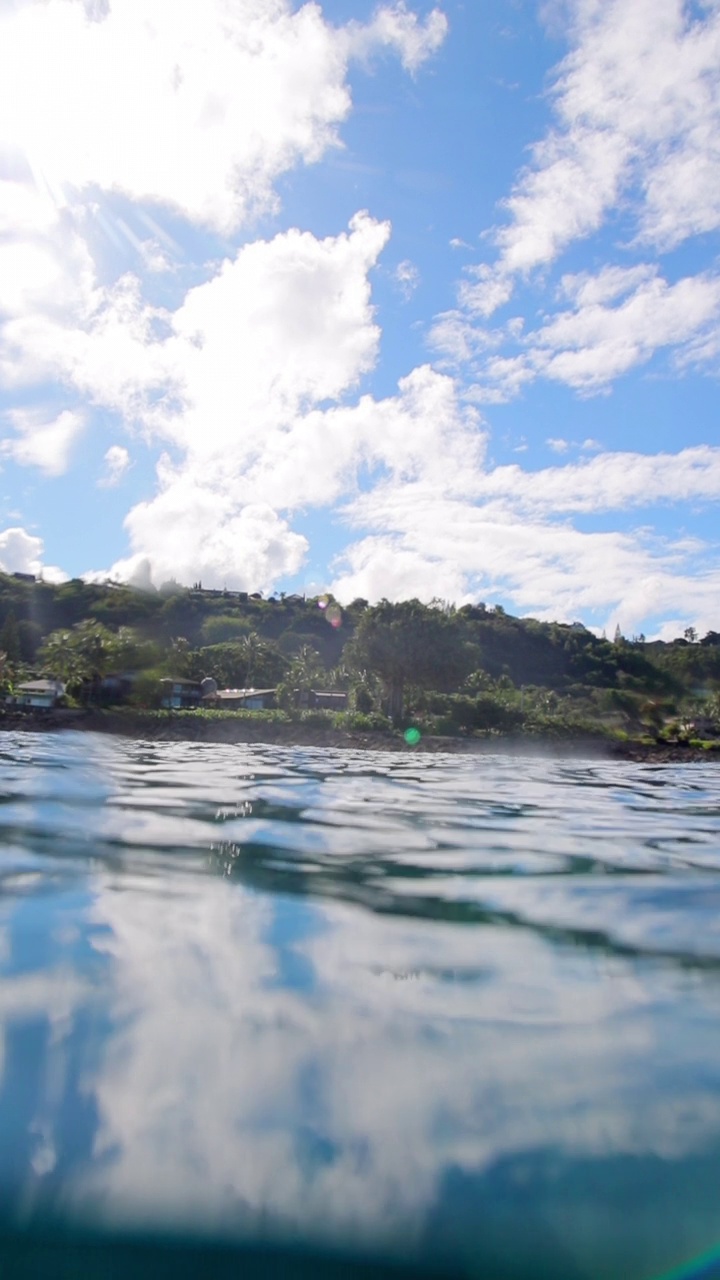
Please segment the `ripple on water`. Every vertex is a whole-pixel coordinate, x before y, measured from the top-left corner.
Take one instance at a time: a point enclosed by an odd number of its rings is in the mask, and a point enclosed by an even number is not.
[[[720,800],[714,766],[661,766],[497,756],[406,756],[390,753],[184,743],[119,742],[81,735],[8,735],[0,759],[0,831],[6,846],[2,875],[19,865],[48,875],[51,868],[79,875],[91,865],[156,874],[157,865],[190,874],[219,872],[258,891],[345,899],[379,911],[481,921],[498,916],[529,928],[554,928],[655,952],[664,949],[717,959],[716,874],[720,869]]]
[[[252,1233],[269,1228],[359,1243],[378,1241],[423,1258],[438,1249],[502,1276],[539,1257],[556,1280],[659,1274],[712,1244],[720,1217],[720,792],[716,766],[663,766],[496,756],[451,756],[112,740],[69,734],[4,736],[0,756],[0,1188],[23,1221],[44,1209]]]

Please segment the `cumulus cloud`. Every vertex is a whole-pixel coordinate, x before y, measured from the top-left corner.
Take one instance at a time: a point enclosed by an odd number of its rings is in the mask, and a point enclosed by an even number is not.
[[[129,342],[127,323],[120,330],[109,324],[93,335],[93,358],[76,367],[76,374],[95,397],[139,414],[145,429],[183,451],[181,463],[160,462],[158,496],[135,507],[126,518],[134,559],[114,567],[116,573],[131,573],[136,559],[149,557],[162,578],[174,563],[177,577],[244,586],[263,586],[300,568],[308,547],[305,538],[293,532],[277,510],[332,501],[349,469],[362,461],[371,414],[360,402],[355,419],[350,411],[315,408],[324,402],[340,400],[375,363],[379,333],[374,321],[368,275],[386,241],[390,228],[359,214],[346,234],[324,240],[293,230],[266,242],[254,242],[224,263],[212,279],[189,292],[179,310],[165,318],[165,336],[149,341],[150,318],[138,299],[129,302],[136,334]],[[383,447],[403,457],[412,455],[412,444],[401,439],[387,412]],[[406,388],[407,416],[412,421],[413,383]],[[118,382],[124,365],[133,373]]]
[[[13,410],[8,415],[17,435],[0,443],[0,452],[20,465],[37,467],[51,477],[63,474],[67,469],[73,447],[86,427],[85,415],[79,412],[66,410],[53,419],[48,420],[46,415],[36,410]]]
[[[440,48],[447,34],[448,28],[447,18],[439,8],[433,9],[424,21],[418,19],[417,15],[408,9],[403,0],[397,3],[380,7],[367,25],[350,22],[343,36],[348,51],[355,57],[366,58],[383,49],[396,51],[404,68],[412,73],[416,72],[425,61]]]
[[[159,494],[132,509],[126,522],[135,557],[115,565],[112,572],[124,577],[132,576],[138,560],[150,560],[156,582],[172,573],[185,582],[200,576],[204,582],[265,589],[279,578],[297,573],[306,559],[308,544],[277,511],[331,506],[363,482],[377,483],[379,475],[401,486],[432,474],[449,494],[465,487],[467,471],[475,472],[481,463],[486,441],[474,411],[460,404],[453,381],[425,366],[399,382],[398,395],[379,401],[364,395],[355,405],[308,412],[253,441],[246,452],[241,437],[237,447],[203,452],[195,443],[179,468],[164,459],[159,469]]]
[[[44,543],[42,539],[29,533],[21,527],[12,527],[0,532],[0,569],[5,572],[22,572],[41,576],[46,580],[52,582],[61,582],[67,580],[68,575],[56,566],[43,564]]]
[[[337,561],[332,589],[342,601],[358,596],[404,598],[411,594],[456,600],[503,598],[540,618],[598,617],[604,624],[619,622],[628,633],[642,629],[645,619],[666,613],[669,600],[706,631],[720,608],[720,567],[713,549],[696,540],[661,539],[641,524],[633,532],[582,532],[570,523],[570,516],[656,506],[664,502],[720,501],[720,449],[702,446],[670,454],[606,453],[581,463],[527,472],[516,465],[466,470],[454,496],[429,472],[411,484],[384,483],[351,499],[345,515],[361,535]]]
[[[222,264],[207,281],[190,290],[174,313],[145,303],[138,278],[128,274],[108,287],[94,290],[90,308],[58,317],[36,313],[22,324],[7,325],[0,346],[0,365],[15,381],[33,381],[40,377],[70,382],[88,399],[111,408],[184,446],[192,440],[202,453],[237,438],[249,443],[259,429],[295,413],[302,403],[335,398],[372,366],[380,333],[373,321],[368,273],[389,236],[389,227],[359,213],[352,221],[350,233],[322,240],[294,229],[268,241],[251,242]]]
[[[186,473],[166,474],[163,487],[153,500],[135,505],[126,520],[132,546],[142,548],[136,555],[113,565],[112,575],[137,582],[139,571],[146,577],[149,564],[155,585],[169,578],[188,583],[199,576],[205,583],[243,589],[266,590],[279,578],[294,575],[301,567],[308,549],[306,537],[292,531],[284,520],[266,504],[239,500],[233,493],[199,485]]]
[[[616,619],[627,633],[642,629],[646,618],[666,614],[669,601],[708,629],[720,608],[720,565],[709,564],[705,549],[678,547],[673,541],[656,538],[641,528],[630,532],[584,532],[539,510],[524,515],[508,500],[482,503],[447,498],[431,489],[408,486],[361,496],[347,513],[359,528],[375,530],[348,547],[336,569],[332,590],[342,600],[396,591],[397,599],[409,593],[392,581],[395,562],[411,565],[413,593],[422,598],[512,600],[516,609],[547,620],[596,617],[603,626]]]
[[[415,71],[443,41],[447,22],[437,9],[422,23],[402,3],[380,8],[367,26],[355,23],[336,28],[327,23],[319,6],[308,2],[295,10],[288,0],[210,0],[200,7],[195,0],[128,0],[91,9],[63,0],[25,0],[0,19],[0,143],[22,149],[35,176],[64,200],[66,189],[121,192],[132,200],[166,205],[193,222],[228,233],[256,211],[274,205],[274,180],[294,164],[316,162],[330,146],[338,145],[338,129],[352,105],[346,79],[349,58],[387,49],[394,51],[408,70]]]
[[[540,376],[588,395],[665,351],[672,367],[716,367],[720,346],[720,276],[661,270],[651,257],[720,222],[715,144],[718,104],[712,88],[720,44],[720,11],[713,5],[690,16],[676,0],[568,4],[570,52],[554,73],[553,123],[510,192],[493,262],[469,268],[453,309],[436,318],[431,335],[438,364],[402,371],[396,391],[381,398],[367,394],[364,380],[376,365],[381,337],[371,297],[371,276],[391,232],[388,225],[359,212],[346,232],[322,238],[296,228],[233,250],[226,242],[192,278],[180,275],[181,250],[162,225],[163,212],[228,237],[276,204],[277,179],[294,166],[313,163],[337,145],[350,108],[348,64],[390,52],[413,74],[441,47],[448,23],[437,8],[421,19],[403,3],[385,3],[368,22],[331,26],[319,5],[276,0],[209,0],[128,0],[122,3],[21,0],[0,17],[0,145],[22,157],[0,188],[0,376],[11,390],[55,383],[66,403],[96,407],[162,451],[155,494],[144,494],[126,517],[129,552],[113,571],[135,581],[167,578],[263,589],[299,571],[309,556],[308,539],[293,526],[296,513],[343,503],[354,540],[334,569],[338,595],[505,595],[536,611],[616,610],[629,631],[638,607],[653,607],[670,591],[681,609],[715,607],[718,577],[711,565],[684,588],[700,551],[632,534],[579,533],[570,518],[663,502],[718,501],[717,452],[709,447],[672,455],[602,454],[590,462],[533,473],[487,464],[487,428],[475,406],[510,401]],[[571,242],[596,232],[621,200],[632,230],[622,258],[553,279],[543,312],[527,325],[516,313],[497,326],[489,318],[512,301],[519,282],[547,273]],[[76,410],[15,414],[4,456],[60,475],[84,424]],[[93,252],[93,235],[100,225],[136,257],[136,270],[112,274]],[[130,466],[130,450],[116,442],[106,452],[100,486],[115,485]],[[420,276],[407,259],[394,270],[395,284],[409,297]],[[576,428],[567,450],[598,448]],[[559,426],[548,423],[549,446],[560,452]],[[142,284],[139,270],[163,279]],[[447,373],[461,369],[464,388]]]

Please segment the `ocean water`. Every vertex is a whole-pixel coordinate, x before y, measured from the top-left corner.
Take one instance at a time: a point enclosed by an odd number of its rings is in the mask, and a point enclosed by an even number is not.
[[[720,923],[720,771],[716,765],[652,765],[533,757],[397,754],[237,745],[136,742],[65,733],[0,737],[0,1216],[27,1239],[48,1226],[222,1241],[295,1243],[487,1277],[638,1278],[720,1274]]]

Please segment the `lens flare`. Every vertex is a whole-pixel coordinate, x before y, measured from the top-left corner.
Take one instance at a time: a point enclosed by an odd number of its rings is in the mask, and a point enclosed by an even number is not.
[[[404,739],[407,745],[414,747],[418,745],[422,736],[419,730],[415,727],[409,727],[404,733]]]

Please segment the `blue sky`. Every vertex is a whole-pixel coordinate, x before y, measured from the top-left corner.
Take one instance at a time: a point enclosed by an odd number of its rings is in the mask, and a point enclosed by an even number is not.
[[[0,566],[39,573],[273,590],[333,590],[340,599],[418,597],[499,602],[513,612],[670,637],[692,623],[702,632],[720,624],[718,361],[720,350],[720,97],[720,4],[654,0],[446,0],[438,5],[350,0],[0,0]]]

